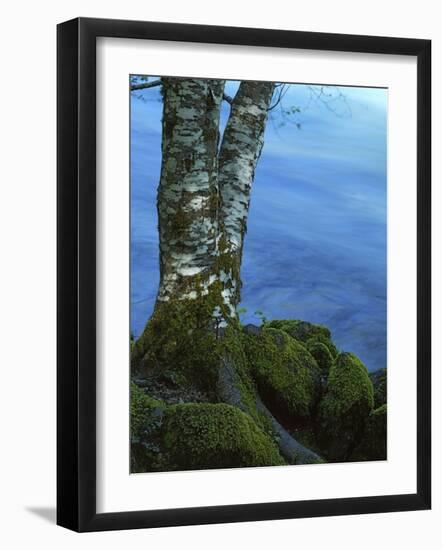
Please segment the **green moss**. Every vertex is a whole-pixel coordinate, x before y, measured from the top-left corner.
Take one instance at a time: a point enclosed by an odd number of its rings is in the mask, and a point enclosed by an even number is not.
[[[247,351],[252,374],[257,383],[260,394],[269,407],[279,415],[288,417],[294,420],[304,419],[310,416],[318,394],[319,374],[319,369],[315,360],[304,346],[283,331],[273,328],[264,328],[258,336],[248,336],[247,343],[248,347]]]
[[[320,432],[319,440],[321,448],[331,461],[346,460],[360,440],[363,434],[368,417],[373,407],[373,387],[366,368],[356,356],[350,353],[340,353],[336,359],[330,370],[325,395],[320,404],[319,412]]]
[[[377,460],[386,460],[387,456],[387,406],[385,403],[370,413],[363,437],[360,443],[354,451],[350,459],[354,461]]]
[[[314,336],[319,336],[329,340],[331,339],[331,334],[329,329],[323,325],[315,324],[300,320],[273,320],[268,322],[268,326],[274,328],[283,330],[298,341],[307,342],[308,339]]]
[[[150,397],[139,387],[131,382],[130,393],[130,423],[131,445],[131,472],[156,471],[163,469],[160,441],[161,437],[160,432],[163,414],[165,407],[163,403]]]
[[[309,339],[306,344],[306,347],[311,354],[315,359],[317,363],[321,370],[321,373],[325,376],[327,376],[333,362],[333,357],[328,348],[325,344],[315,339]]]
[[[309,322],[298,320],[274,320],[267,323],[267,326],[281,330],[283,330],[293,338],[303,343],[320,365],[322,372],[327,373],[333,360],[339,354],[338,350],[332,341],[330,330],[326,327],[322,325],[309,323]],[[324,350],[323,346],[327,347],[328,353]]]
[[[336,358],[339,353],[337,348],[332,341],[330,337],[327,337],[323,334],[315,334],[307,339],[305,342],[306,347],[309,349],[316,344],[320,343],[326,346],[331,355],[333,360]]]
[[[191,300],[173,300],[157,305],[156,309],[140,338],[136,342],[131,355],[131,361],[132,373],[140,373],[145,375],[158,373],[178,386],[192,385],[205,390],[212,388],[216,385],[217,370],[220,358],[220,352],[214,324],[213,313],[217,300],[214,296],[207,296]]]
[[[236,408],[225,404],[181,404],[169,407],[166,411],[163,429],[164,437],[164,445],[171,468],[177,470],[243,467],[278,465],[285,463],[271,439],[257,426],[250,416]]]
[[[130,409],[131,431],[131,437],[138,437],[146,423],[148,422],[151,417],[153,410],[163,406],[161,402],[148,396],[144,391],[135,384],[131,382],[130,389]]]
[[[373,384],[374,390],[374,407],[377,408],[382,405],[387,403],[387,370],[384,368],[370,373],[370,378]]]
[[[261,418],[256,407],[256,389],[251,374],[246,351],[246,340],[243,332],[236,327],[232,325],[226,329],[220,345],[222,352],[222,364],[230,366],[232,389],[238,391],[238,406],[244,410],[257,422],[261,425]]]

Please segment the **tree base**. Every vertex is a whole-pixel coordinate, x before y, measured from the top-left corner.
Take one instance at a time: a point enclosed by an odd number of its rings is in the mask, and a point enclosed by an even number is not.
[[[141,338],[135,345],[132,364],[131,429],[132,471],[158,471],[331,462],[385,458],[386,415],[373,411],[373,386],[366,369],[354,355],[338,353],[326,328],[299,321],[273,321],[258,327],[233,323],[218,333],[195,323],[190,327],[182,324],[182,316],[178,315],[166,324],[160,319],[151,320]],[[326,410],[334,410],[327,417]]]

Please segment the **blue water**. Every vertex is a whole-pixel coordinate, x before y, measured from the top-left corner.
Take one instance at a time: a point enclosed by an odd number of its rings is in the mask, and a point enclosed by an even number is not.
[[[256,171],[245,243],[242,271],[243,286],[241,307],[246,309],[242,321],[260,324],[254,311],[261,310],[267,318],[297,318],[328,325],[339,348],[356,353],[371,371],[386,366],[386,160],[387,90],[355,88],[330,89],[331,98],[312,99],[311,87],[292,84],[284,98],[283,108],[299,107],[302,112],[286,117],[278,108],[273,111],[267,127],[263,152]],[[156,196],[161,160],[161,99],[158,89],[149,89],[131,99],[131,329],[136,336],[141,332],[152,311],[159,279]],[[229,83],[229,91],[234,93],[235,83]],[[225,107],[222,118],[224,124],[228,113]]]

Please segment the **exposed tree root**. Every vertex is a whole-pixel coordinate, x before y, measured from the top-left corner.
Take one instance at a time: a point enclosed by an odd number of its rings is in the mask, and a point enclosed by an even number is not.
[[[267,408],[261,400],[259,396],[257,396],[257,407],[260,412],[264,413],[271,423],[273,429],[277,435],[277,443],[282,455],[292,464],[308,464],[322,462],[321,457],[298,442],[276,419]]]
[[[269,420],[273,430],[277,436],[276,441],[279,447],[281,453],[288,462],[292,464],[309,464],[322,462],[321,457],[300,443],[279,423],[262,401],[260,397],[256,394],[255,401],[257,410]],[[226,356],[219,371],[218,386],[217,390],[218,394],[224,402],[239,408],[244,411],[250,413],[249,407],[245,404],[238,385],[237,375],[234,368]]]

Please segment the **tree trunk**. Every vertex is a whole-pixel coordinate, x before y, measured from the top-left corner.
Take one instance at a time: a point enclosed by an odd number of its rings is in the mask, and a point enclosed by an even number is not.
[[[195,299],[197,292],[208,293],[209,286],[216,280],[214,269],[217,253],[218,215],[218,187],[217,180],[220,108],[224,89],[224,81],[215,80],[164,78],[163,83],[163,105],[162,164],[157,203],[159,225],[160,257],[160,284],[156,304],[171,300]]]
[[[275,85],[270,82],[252,82],[246,81],[241,83],[238,91],[232,103],[231,112],[224,133],[219,156],[219,173],[218,177],[221,201],[219,222],[221,234],[219,245],[219,265],[220,279],[223,285],[223,297],[232,317],[236,315],[235,310],[240,300],[240,291],[241,285],[240,274],[244,237],[246,232],[251,190],[256,166],[262,150],[269,108]]]
[[[169,364],[191,363],[191,352],[196,348],[201,348],[211,333],[219,307],[222,302],[216,270],[218,243],[218,210],[219,196],[217,179],[220,111],[225,82],[217,80],[164,78],[162,82],[163,106],[162,131],[162,165],[157,197],[160,267],[160,282],[153,314],[131,352],[133,369],[150,368],[155,365],[162,370]]]
[[[240,266],[254,171],[262,149],[268,110],[275,84],[266,82],[242,82],[232,104],[222,143],[219,148],[219,122],[225,82],[216,80],[164,78],[162,82],[163,104],[162,137],[162,165],[157,199],[160,259],[160,283],[153,316],[133,350],[134,364],[144,357],[149,348],[150,332],[164,333],[172,316],[189,326],[188,331],[217,329],[226,326],[232,319],[236,319],[236,307],[240,298]]]
[[[231,105],[231,113],[219,148],[219,122],[225,82],[214,80],[166,78],[162,80],[163,105],[161,174],[157,200],[160,258],[160,283],[154,312],[143,333],[132,349],[132,374],[138,372],[164,384],[201,390],[256,416],[261,414],[271,426],[282,453],[290,463],[306,463],[320,461],[319,457],[296,441],[273,416],[262,402],[246,368],[241,376],[247,378],[249,401],[245,399],[238,375],[240,368],[231,358],[232,353],[239,362],[244,353],[237,325],[227,328],[223,338],[214,329],[236,318],[236,307],[240,299],[240,271],[251,191],[256,166],[262,150],[269,107],[275,84],[266,82],[242,82]]]

